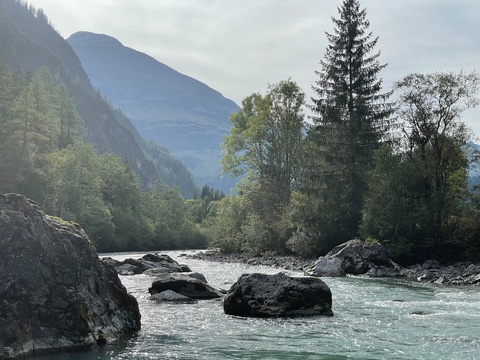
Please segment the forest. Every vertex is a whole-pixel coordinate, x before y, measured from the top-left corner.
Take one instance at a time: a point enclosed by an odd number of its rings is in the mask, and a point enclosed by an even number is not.
[[[240,111],[231,115],[231,132],[222,142],[222,171],[242,179],[228,196],[206,185],[191,199],[184,199],[178,189],[169,187],[159,180],[148,190],[141,186],[138,176],[126,162],[114,154],[98,154],[93,146],[84,142],[84,124],[66,87],[56,82],[46,67],[29,74],[9,71],[0,65],[0,192],[18,192],[34,200],[48,214],[81,224],[99,251],[154,250],[212,247],[227,253],[245,253],[253,255],[293,254],[310,258],[325,254],[335,246],[353,238],[385,244],[395,261],[408,264],[433,258],[442,261],[480,261],[480,187],[471,181],[470,170],[479,160],[473,134],[462,120],[463,112],[478,105],[479,75],[474,72],[439,72],[428,74],[409,74],[395,83],[392,90],[383,92],[380,73],[387,65],[381,63],[376,37],[370,33],[366,10],[361,8],[358,0],[345,0],[338,10],[338,18],[332,18],[334,31],[326,34],[329,43],[312,86],[315,96],[308,102],[302,89],[290,78],[268,86],[266,94],[254,93],[244,98]]]
[[[197,248],[207,246],[206,240],[188,214],[188,204],[177,189],[168,187],[159,179],[149,191],[143,191],[138,177],[127,163],[114,154],[98,155],[94,146],[83,141],[84,125],[64,84],[56,85],[49,70],[45,67],[33,74],[10,73],[4,66],[0,66],[0,193],[18,192],[35,201],[48,214],[80,224],[91,238],[99,251],[111,251],[145,249]],[[203,194],[216,194],[210,188],[204,187]]]
[[[307,105],[312,114],[306,118],[303,113],[304,93],[291,79],[270,85],[265,95],[254,93],[243,100],[242,109],[231,117],[232,131],[223,143],[223,171],[245,176],[238,187],[238,195],[225,198],[219,209],[212,237],[212,245],[230,252],[266,253],[271,252],[292,252],[304,256],[323,255],[337,245],[354,238],[383,243],[399,263],[406,264],[433,258],[443,261],[479,260],[480,230],[480,191],[469,179],[469,170],[478,160],[478,153],[472,141],[473,135],[462,120],[462,114],[479,103],[478,93],[479,77],[475,72],[440,72],[429,74],[409,74],[395,83],[392,90],[383,93],[380,73],[387,65],[380,62],[380,51],[376,49],[378,38],[370,33],[366,10],[361,8],[358,0],[345,0],[338,9],[339,18],[332,18],[334,31],[327,34],[328,46],[312,87],[315,95]]]

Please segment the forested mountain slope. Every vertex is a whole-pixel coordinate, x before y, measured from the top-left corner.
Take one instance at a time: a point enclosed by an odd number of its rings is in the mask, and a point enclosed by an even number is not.
[[[102,95],[98,93],[92,85],[76,54],[67,41],[58,34],[49,22],[43,11],[29,8],[16,0],[0,0],[0,59],[12,71],[19,71],[23,74],[36,71],[44,65],[49,68],[55,80],[66,85],[75,102],[76,109],[85,121],[85,140],[95,145],[99,153],[112,152],[128,163],[139,176],[144,187],[150,188],[158,177],[168,185],[179,187],[185,196],[193,196],[196,190],[192,175],[180,160],[175,158],[165,149],[153,144],[149,144],[142,138],[126,116],[119,111],[115,111]]]
[[[162,63],[145,54],[124,46],[117,40],[109,36],[79,31],[67,40],[77,53],[93,85],[97,88],[117,107],[123,110],[137,128],[143,137],[166,147],[187,164],[197,179],[228,191],[214,177],[220,168],[220,145],[223,135],[228,134],[230,127],[230,114],[238,111],[239,107],[235,103],[201,82],[178,72]]]

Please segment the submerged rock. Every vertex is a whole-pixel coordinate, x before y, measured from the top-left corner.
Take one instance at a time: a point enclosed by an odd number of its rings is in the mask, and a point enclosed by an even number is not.
[[[152,286],[148,289],[151,295],[157,294],[167,290],[171,290],[178,293],[193,299],[209,299],[218,298],[224,295],[220,291],[215,289],[211,286],[202,280],[199,280],[198,276],[199,274],[194,273],[189,274],[181,273],[165,273],[160,275],[153,281]]]
[[[330,289],[321,279],[312,277],[290,277],[282,273],[271,275],[256,273],[242,275],[230,289],[224,299],[224,310],[226,314],[245,317],[280,317],[321,315],[332,316],[332,295]]]
[[[136,299],[127,293],[114,268],[105,261],[100,261],[94,247],[83,230],[78,225],[44,214],[36,204],[17,194],[0,194],[0,316],[1,320],[0,333],[0,358],[6,359],[33,354],[70,350],[86,349],[115,339],[122,334],[138,330],[140,326],[140,313]]]

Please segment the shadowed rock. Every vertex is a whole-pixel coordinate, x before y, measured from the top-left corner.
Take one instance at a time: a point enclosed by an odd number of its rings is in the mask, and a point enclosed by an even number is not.
[[[128,293],[120,281],[114,268],[106,262],[101,262],[93,246],[85,233],[78,225],[45,215],[36,204],[19,195],[13,194],[0,194],[0,320],[0,358],[5,359],[33,354],[67,350],[86,349],[116,339],[122,334],[138,330],[140,326],[140,315],[136,299]]]
[[[332,316],[332,295],[328,286],[320,278],[306,277],[290,277],[281,273],[274,275],[270,275],[255,273],[242,275],[230,289],[224,299],[224,310],[226,314],[247,317],[282,317],[323,315]]]
[[[145,254],[142,258],[136,259],[128,258],[122,261],[118,261],[110,258],[103,258],[107,261],[112,264],[120,275],[134,275],[144,273],[151,276],[155,276],[162,273],[188,272],[191,270],[185,265],[181,265],[166,254]]]
[[[194,273],[193,274],[175,273],[166,273],[160,275],[153,281],[152,286],[148,289],[151,295],[162,292],[166,290],[171,290],[178,293],[193,299],[209,299],[218,298],[224,295],[220,291],[215,289],[205,282],[198,279],[198,274]]]

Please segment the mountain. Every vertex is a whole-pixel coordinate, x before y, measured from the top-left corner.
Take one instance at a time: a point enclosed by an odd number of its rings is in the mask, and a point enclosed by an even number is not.
[[[473,162],[471,163],[468,171],[469,179],[469,183],[471,186],[476,185],[480,185],[480,162],[474,161],[474,159],[478,159],[480,155],[480,144],[477,144],[472,141],[468,143],[468,150],[469,160]]]
[[[197,180],[222,189],[230,188],[233,182],[221,184],[217,175],[220,165],[220,145],[223,135],[228,134],[230,127],[230,114],[239,110],[239,106],[203,83],[178,72],[148,55],[127,47],[115,38],[105,35],[86,32],[78,32],[66,39],[76,52],[93,85],[109,99],[115,107],[121,108],[131,120],[143,137],[164,146],[181,159],[192,171]]]
[[[116,111],[92,85],[77,55],[68,42],[57,33],[42,10],[36,10],[16,0],[0,0],[0,61],[12,71],[19,70],[23,73],[34,72],[44,66],[49,68],[56,81],[66,84],[80,114],[84,118],[86,130],[85,140],[95,145],[98,153],[113,153],[129,163],[133,170],[138,174],[144,187],[149,188],[158,177],[170,186],[178,186],[184,196],[191,197],[196,193],[196,187],[192,175],[182,162],[175,158],[166,149],[150,143],[143,139],[127,117],[120,111]]]

